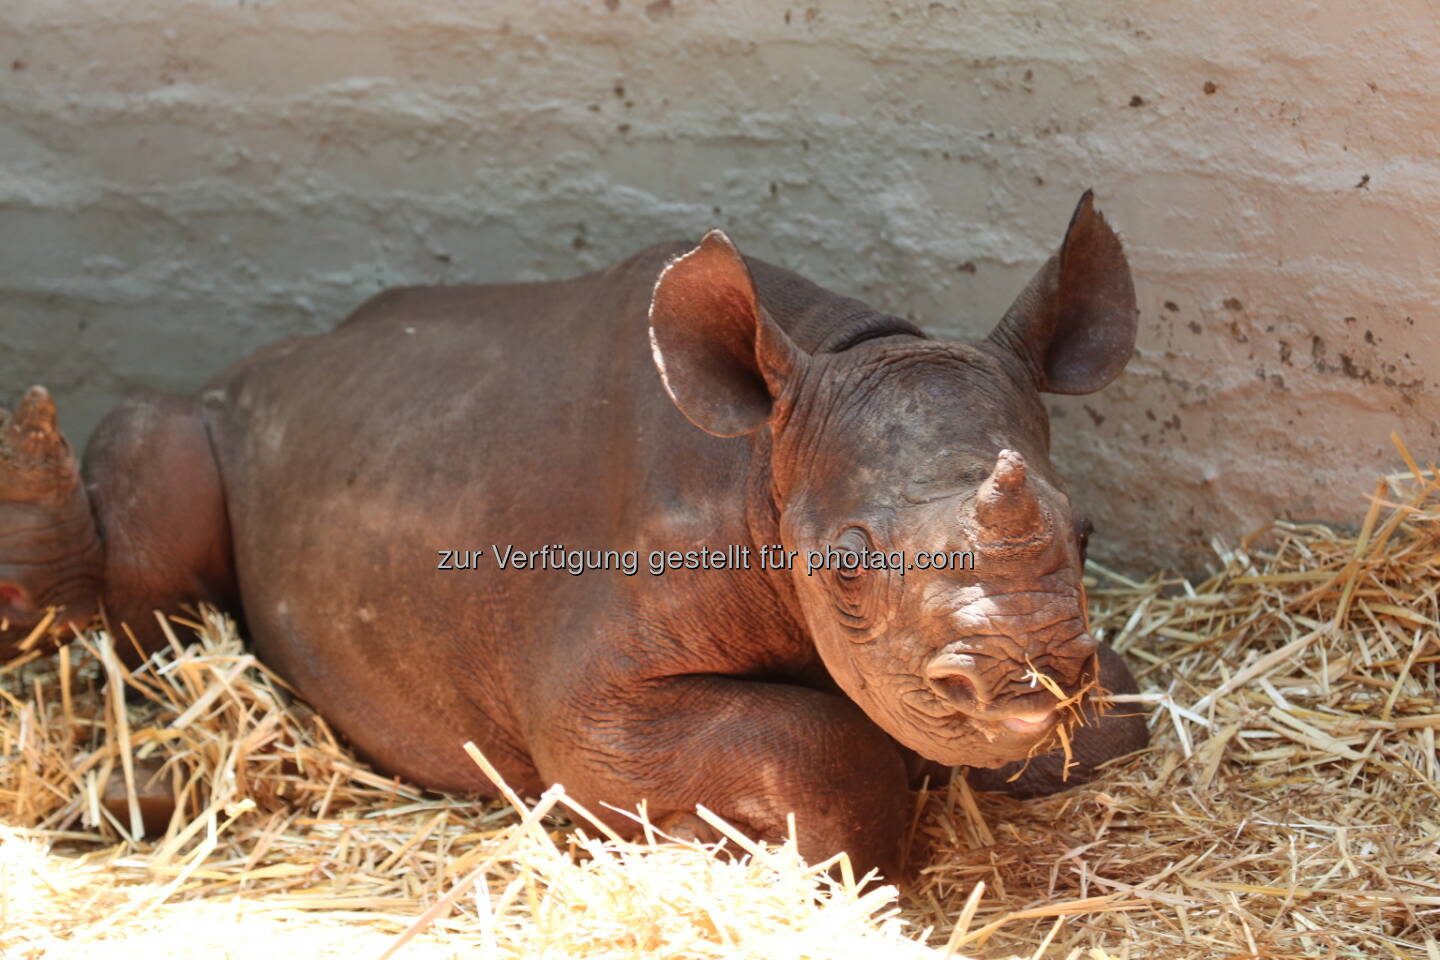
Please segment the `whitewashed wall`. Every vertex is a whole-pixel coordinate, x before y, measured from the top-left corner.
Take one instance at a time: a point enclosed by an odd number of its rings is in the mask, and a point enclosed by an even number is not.
[[[1197,566],[1208,533],[1237,537],[1273,514],[1353,520],[1375,473],[1398,463],[1387,436],[1397,429],[1421,457],[1440,457],[1440,26],[1428,0],[1320,4],[1281,0],[1002,3],[813,1],[811,5],[683,0],[356,2],[150,0],[9,0],[0,7],[0,394],[44,381],[59,394],[65,427],[80,439],[122,391],[138,386],[188,390],[254,346],[287,334],[323,331],[367,295],[389,284],[558,277],[607,263],[653,242],[724,226],[745,249],[946,333],[984,332],[1058,238],[1080,190],[1091,185],[1126,240],[1138,281],[1143,327],[1132,368],[1104,394],[1055,402],[1057,455],[1101,527],[1100,550],[1130,566],[1157,559]]]

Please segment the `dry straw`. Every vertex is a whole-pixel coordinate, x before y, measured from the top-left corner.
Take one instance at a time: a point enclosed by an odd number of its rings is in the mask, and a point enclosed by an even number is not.
[[[42,655],[43,629],[28,652],[0,669],[0,957],[428,958],[433,957],[775,958],[828,957],[1416,957],[1440,960],[1440,702],[1440,473],[1421,469],[1400,445],[1409,470],[1378,482],[1358,534],[1278,522],[1255,544],[1216,549],[1216,572],[1200,584],[1161,575],[1138,581],[1093,564],[1089,576],[1092,630],[1130,657],[1146,693],[1111,708],[1152,710],[1153,747],[1115,764],[1098,783],[1037,802],[971,792],[962,782],[918,794],[907,854],[914,877],[899,890],[856,882],[845,863],[805,865],[790,844],[760,848],[707,812],[730,856],[663,838],[647,825],[640,843],[619,840],[556,787],[539,798],[484,802],[432,795],[372,772],[248,653],[219,614],[172,622],[170,649],[130,674],[102,631],[90,631],[59,653]],[[176,813],[143,840],[144,824],[158,815],[135,800],[155,776],[177,797]]]

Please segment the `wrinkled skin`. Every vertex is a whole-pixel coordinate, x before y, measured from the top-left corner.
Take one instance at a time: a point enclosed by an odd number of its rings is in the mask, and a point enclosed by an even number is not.
[[[557,780],[595,811],[646,802],[652,819],[681,833],[704,833],[692,810],[701,803],[759,837],[778,838],[794,812],[803,852],[818,859],[845,848],[860,867],[892,870],[910,802],[906,781],[936,764],[976,767],[976,781],[1030,795],[1064,787],[1057,753],[1044,754],[1014,784],[1005,782],[1027,757],[1054,748],[1058,700],[1093,686],[1134,689],[1122,663],[1085,633],[1081,576],[1083,524],[1052,465],[1042,393],[1098,390],[1122,370],[1134,343],[1135,301],[1124,253],[1086,194],[1061,246],[988,339],[945,343],[761,261],[742,259],[722,233],[695,247],[659,246],[601,272],[554,284],[393,290],[370,301],[331,334],[277,343],[224,372],[194,399],[150,396],[128,400],[96,429],[80,476],[44,391],[34,387],[0,427],[0,642],[9,653],[50,604],[81,624],[102,600],[111,622],[127,622],[145,651],[163,644],[150,611],[202,600],[240,611],[256,651],[378,767],[437,790],[491,791],[460,745],[475,740],[514,787],[532,793]],[[678,570],[652,576],[498,569],[490,544],[642,551],[778,544],[801,553],[790,569]],[[803,570],[806,550],[973,550],[974,570]],[[1143,722],[1083,707],[1069,784],[1146,741]],[[485,550],[477,571],[437,571],[438,550]]]

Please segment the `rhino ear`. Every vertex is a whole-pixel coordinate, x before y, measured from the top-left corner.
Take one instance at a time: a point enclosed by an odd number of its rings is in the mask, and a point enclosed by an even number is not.
[[[649,315],[652,354],[665,387],[675,405],[693,424],[718,437],[733,437],[748,434],[770,419],[775,399],[806,358],[760,306],[748,268],[729,238],[720,230],[712,230],[695,249],[667,264],[654,289]]]
[[[1076,208],[1059,251],[1046,262],[1016,300],[989,338],[1025,358],[1041,391],[1062,394],[1085,394],[1101,389],[1122,371],[1133,351],[1137,322],[1137,309],[1131,273],[1119,239],[1094,206],[1092,192],[1087,189]]]

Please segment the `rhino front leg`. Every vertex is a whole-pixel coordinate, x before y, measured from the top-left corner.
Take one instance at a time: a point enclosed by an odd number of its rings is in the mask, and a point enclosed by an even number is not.
[[[631,811],[643,798],[652,823],[693,826],[695,805],[703,805],[755,838],[779,842],[787,836],[786,814],[795,813],[799,851],[813,863],[845,850],[859,874],[873,867],[893,879],[910,800],[904,763],[896,746],[847,699],[801,687],[716,676],[675,677],[649,686],[588,691],[579,707],[552,726],[533,753],[545,781],[559,782],[618,831],[635,833],[634,821],[605,811],[603,803]]]
[[[1143,748],[1148,744],[1148,729],[1145,718],[1133,703],[1114,706],[1104,717],[1097,717],[1093,707],[1084,707],[1085,723],[1074,731],[1071,744],[1072,762],[1067,775],[1063,751],[1057,750],[1038,756],[1026,763],[1013,763],[998,769],[967,768],[965,776],[970,785],[976,789],[1003,792],[1022,798],[1049,795],[1084,783],[1093,778],[1098,767],[1108,761]],[[1132,694],[1138,692],[1138,686],[1124,661],[1106,643],[1098,647],[1101,687],[1113,694]],[[1009,780],[1023,769],[1017,779]]]

